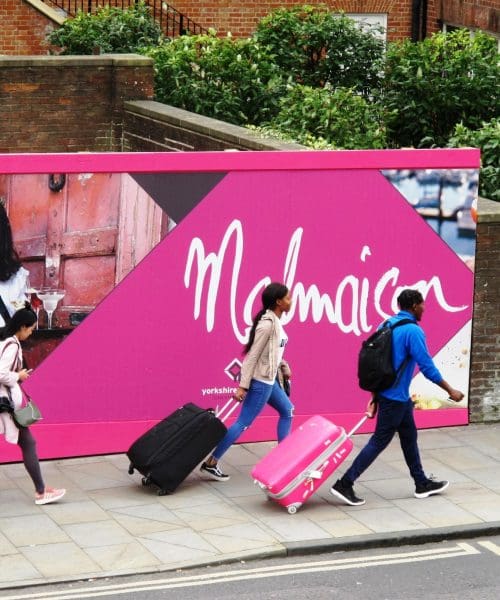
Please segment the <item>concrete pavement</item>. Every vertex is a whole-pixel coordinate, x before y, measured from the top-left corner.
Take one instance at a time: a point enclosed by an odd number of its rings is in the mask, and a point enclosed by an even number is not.
[[[472,537],[500,531],[500,423],[420,431],[419,437],[423,463],[427,473],[451,482],[450,487],[441,495],[419,500],[413,497],[414,488],[408,474],[397,439],[363,475],[355,491],[367,501],[362,507],[350,507],[339,503],[328,491],[335,476],[295,515],[289,515],[285,509],[267,500],[250,477],[251,467],[275,445],[269,442],[234,446],[225,457],[224,468],[231,476],[229,483],[208,482],[196,471],[170,496],[158,497],[153,489],[142,487],[140,474],[127,475],[128,462],[124,454],[43,462],[44,477],[49,484],[68,488],[67,494],[59,504],[40,506],[34,504],[32,486],[22,464],[0,465],[0,589],[63,581],[162,571],[268,556],[282,556],[309,552],[413,543],[455,537]],[[367,435],[356,435],[353,456],[366,441]],[[350,462],[349,458],[339,471],[343,473]]]

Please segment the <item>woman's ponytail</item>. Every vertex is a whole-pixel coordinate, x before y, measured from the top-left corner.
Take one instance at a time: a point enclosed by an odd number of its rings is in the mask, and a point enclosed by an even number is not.
[[[282,283],[274,282],[270,284],[263,290],[261,298],[263,307],[254,317],[253,322],[249,335],[248,341],[243,350],[243,354],[247,354],[250,350],[253,344],[255,337],[255,333],[258,323],[267,310],[273,310],[275,307],[278,300],[284,298],[289,292],[288,288]]]

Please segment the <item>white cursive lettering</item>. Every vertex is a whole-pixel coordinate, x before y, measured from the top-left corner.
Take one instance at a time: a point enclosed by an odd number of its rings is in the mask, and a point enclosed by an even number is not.
[[[352,333],[358,336],[374,329],[368,322],[368,307],[370,303],[370,290],[373,289],[371,303],[382,320],[397,312],[397,297],[404,288],[411,287],[419,290],[425,299],[432,291],[440,307],[447,312],[456,312],[466,310],[468,305],[452,306],[446,299],[439,276],[433,275],[429,281],[422,280],[400,286],[400,270],[394,265],[372,283],[366,276],[360,279],[353,274],[346,275],[339,283],[334,293],[322,291],[314,283],[307,287],[300,281],[296,281],[302,241],[303,228],[297,228],[291,236],[284,264],[284,283],[289,289],[293,302],[290,313],[283,315],[283,324],[288,323],[297,316],[300,322],[310,321],[318,323],[325,319],[346,334]],[[194,288],[194,320],[198,319],[201,315],[204,292],[206,296],[205,320],[208,333],[214,329],[217,301],[226,254],[230,243],[234,245],[234,257],[231,272],[230,295],[230,320],[235,337],[241,344],[246,342],[258,296],[271,281],[269,276],[262,277],[254,286],[243,303],[241,317],[243,324],[241,330],[238,321],[238,305],[237,295],[239,275],[242,262],[244,245],[242,223],[235,218],[229,225],[222,239],[218,252],[206,254],[203,242],[199,237],[193,238],[189,248],[184,276],[184,286],[189,289],[192,283],[191,278],[195,264],[197,269]],[[368,246],[364,246],[360,255],[361,262],[366,263],[372,253]],[[385,312],[382,300],[390,294],[389,312]]]

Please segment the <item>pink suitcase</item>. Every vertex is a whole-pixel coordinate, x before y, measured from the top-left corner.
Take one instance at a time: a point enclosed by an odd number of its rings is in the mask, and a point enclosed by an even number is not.
[[[305,422],[255,465],[251,474],[255,481],[265,492],[269,498],[286,507],[290,514],[295,514],[298,508],[304,504],[347,457],[353,448],[351,437],[366,420],[366,416],[347,434],[345,430],[320,415],[315,415]]]

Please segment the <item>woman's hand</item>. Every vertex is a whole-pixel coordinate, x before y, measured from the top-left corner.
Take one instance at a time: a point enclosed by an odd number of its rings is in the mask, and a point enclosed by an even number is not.
[[[288,363],[287,362],[283,360],[280,364],[280,368],[283,378],[288,379],[290,379],[292,375],[291,370]]]
[[[18,373],[18,381],[20,382],[24,382],[29,376],[31,372],[31,370],[25,369],[21,369]]]
[[[246,392],[248,391],[241,387],[240,386],[234,394],[233,397],[237,402],[241,402],[243,401],[246,394]]]

